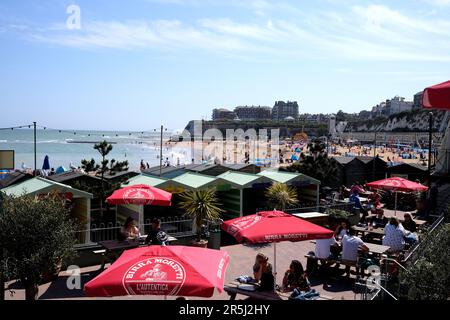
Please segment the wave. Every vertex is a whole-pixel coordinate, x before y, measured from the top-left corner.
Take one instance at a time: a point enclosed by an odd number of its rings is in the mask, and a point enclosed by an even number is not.
[[[38,144],[43,143],[64,143],[64,141],[60,140],[43,140],[41,141],[37,141]]]
[[[0,143],[7,143],[9,141],[5,140],[0,140]]]

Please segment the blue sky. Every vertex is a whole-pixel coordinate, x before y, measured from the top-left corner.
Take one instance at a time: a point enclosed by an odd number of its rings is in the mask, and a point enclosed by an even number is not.
[[[303,113],[331,113],[341,109],[350,113],[366,109],[385,99],[398,95],[411,99],[413,94],[427,86],[448,80],[450,76],[450,0],[353,1],[349,0],[296,1],[242,0],[71,0],[1,0],[0,8],[0,127],[25,124],[34,121],[51,128],[149,130],[162,124],[174,129],[182,128],[188,120],[211,116],[211,108],[251,104],[272,106],[275,100],[297,100]],[[77,4],[81,10],[81,30],[71,30],[66,27],[67,6]]]

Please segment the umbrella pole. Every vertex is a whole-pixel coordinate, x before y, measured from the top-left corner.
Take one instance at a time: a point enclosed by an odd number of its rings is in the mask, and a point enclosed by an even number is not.
[[[396,217],[397,205],[397,196],[398,192],[396,190],[395,195],[395,209],[394,214]]]
[[[274,276],[274,292],[276,288],[277,277],[276,266],[276,242],[274,242],[274,268],[273,272]]]

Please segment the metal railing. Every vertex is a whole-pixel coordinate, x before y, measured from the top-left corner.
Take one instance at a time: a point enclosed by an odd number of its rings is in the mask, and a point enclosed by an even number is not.
[[[307,213],[311,212],[328,213],[330,209],[331,210],[341,210],[351,214],[355,212],[354,209],[354,204],[352,203],[332,203],[334,204],[321,205],[317,206],[297,207],[286,209],[283,211],[290,214],[297,213]],[[274,209],[273,207],[264,207],[262,208],[258,208],[257,207],[256,212],[265,211],[270,211]]]
[[[117,240],[122,226],[120,223],[111,223],[92,224],[90,230],[80,230],[76,231],[75,235],[78,244],[84,244],[89,243],[88,234],[90,238],[90,242],[95,242],[111,240]],[[178,237],[190,236],[195,234],[193,220],[194,219],[182,216],[176,216],[172,217],[167,217],[161,218],[161,229],[171,236]],[[140,225],[140,230],[141,234],[148,234],[151,227],[151,219],[147,219],[144,223]]]
[[[193,219],[183,216],[172,216],[174,217],[161,218],[161,230],[165,231],[168,234],[172,236],[177,237],[189,236],[195,234]],[[146,219],[144,224],[140,226],[142,227],[141,234],[143,231],[146,235],[150,232],[151,226],[151,219]]]

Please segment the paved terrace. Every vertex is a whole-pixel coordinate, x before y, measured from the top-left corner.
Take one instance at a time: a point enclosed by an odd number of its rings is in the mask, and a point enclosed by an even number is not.
[[[262,252],[270,257],[270,261],[273,265],[273,244],[258,246],[250,246],[238,244],[221,248],[230,254],[230,262],[226,274],[226,283],[232,281],[238,276],[244,274],[251,275],[255,257],[258,252]],[[65,272],[61,272],[57,280],[40,286],[39,295],[39,299],[75,299],[80,300],[103,299],[109,299],[164,300],[163,296],[138,296],[107,298],[86,298],[82,290],[71,290],[67,289],[66,282],[68,276]],[[291,260],[296,259],[300,260],[306,269],[306,258],[303,256],[310,251],[314,250],[314,244],[308,241],[294,243],[290,242],[277,243],[277,268],[278,274],[277,283],[280,284],[284,273],[287,269]],[[339,278],[329,283],[330,286],[325,287],[323,283],[322,279],[314,278],[310,279],[313,288],[324,295],[332,297],[336,300],[355,300],[355,295],[353,291],[354,275],[349,279]],[[24,300],[24,291],[19,283],[11,282],[6,284],[14,291],[13,297],[6,290],[6,300]],[[99,265],[81,269],[82,285],[90,280],[98,274]],[[216,291],[215,295],[209,299],[222,300],[230,299],[226,292],[220,294]],[[236,299],[239,300],[245,299],[247,297],[238,295]],[[191,300],[196,300],[201,298],[188,297]],[[169,301],[177,297],[167,297]],[[343,272],[343,266],[341,268]]]

